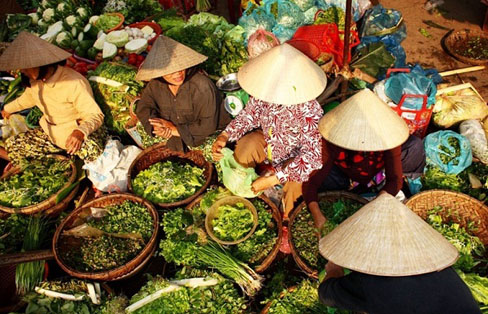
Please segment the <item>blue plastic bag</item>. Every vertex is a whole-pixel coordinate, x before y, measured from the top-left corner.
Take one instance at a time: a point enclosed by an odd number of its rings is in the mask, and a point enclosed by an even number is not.
[[[264,0],[263,3],[266,13],[273,16],[275,18],[276,24],[280,25],[286,28],[297,28],[302,25],[305,18],[304,14],[296,4],[288,0]]]
[[[472,153],[470,143],[467,138],[458,133],[449,130],[447,131],[439,131],[428,135],[424,140],[424,146],[426,154],[426,161],[427,165],[433,165],[439,168],[445,173],[457,175],[471,165],[472,161]],[[457,153],[455,147],[449,141],[450,138],[457,139],[459,144],[459,150]],[[446,164],[446,157],[448,161]]]
[[[360,30],[360,36],[363,37],[370,37],[368,36],[380,37],[388,35],[393,35],[401,43],[406,37],[406,28],[404,24],[402,24],[402,16],[401,12],[393,9],[386,9],[381,5],[377,5],[365,12],[364,21]]]
[[[295,33],[297,28],[291,28],[285,27],[281,25],[276,25],[272,30],[273,33],[280,42],[282,44],[291,39]]]
[[[356,49],[360,49],[372,43],[375,43],[380,41],[384,43],[388,52],[394,56],[396,60],[394,66],[396,68],[400,68],[405,67],[406,63],[406,54],[404,48],[402,47],[398,38],[392,35],[387,35],[379,37],[374,36],[362,37],[360,45],[357,46]],[[382,78],[377,78],[380,80],[384,79],[384,77],[380,77]]]
[[[425,76],[420,74],[417,72],[412,72],[408,73],[402,73],[392,74],[392,76],[386,80],[385,87],[385,93],[395,104],[399,104],[403,95],[405,94],[422,95],[427,95],[427,108],[430,108],[435,102],[435,98],[437,90],[433,81]],[[409,109],[419,110],[422,109],[423,98],[406,98],[402,106]]]
[[[244,11],[242,16],[239,20],[238,24],[245,29],[245,43],[247,47],[247,41],[252,34],[259,29],[263,29],[269,31],[275,26],[276,22],[274,16],[268,14],[263,6],[258,6],[254,5],[250,2],[247,9]]]
[[[436,85],[443,82],[442,76],[440,76],[438,71],[435,69],[427,69],[421,68],[423,67],[418,64],[416,64],[412,66],[410,64],[409,68],[410,68],[412,73],[417,73],[421,75],[423,75],[431,79]]]

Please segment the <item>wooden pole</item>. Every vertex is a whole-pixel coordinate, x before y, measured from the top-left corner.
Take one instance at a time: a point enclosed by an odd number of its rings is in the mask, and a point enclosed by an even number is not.
[[[352,16],[352,0],[346,0],[345,22],[344,39],[343,62],[343,69],[348,70],[349,68],[349,56],[350,36],[350,32]],[[344,101],[346,97],[346,94],[348,86],[348,81],[344,80],[341,87],[342,101]]]
[[[14,265],[22,263],[29,262],[44,260],[54,259],[54,253],[49,249],[47,250],[43,250],[23,252],[8,254],[0,255],[0,267],[5,266]]]
[[[448,71],[440,72],[439,75],[443,77],[446,76],[448,76],[458,74],[471,72],[483,70],[485,69],[485,66],[472,66],[474,67],[470,67],[452,70]]]

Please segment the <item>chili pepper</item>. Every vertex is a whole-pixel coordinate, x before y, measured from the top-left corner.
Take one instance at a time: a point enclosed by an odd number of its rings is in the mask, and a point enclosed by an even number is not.
[[[10,93],[21,81],[21,76],[19,76],[16,78],[9,84],[7,92]]]

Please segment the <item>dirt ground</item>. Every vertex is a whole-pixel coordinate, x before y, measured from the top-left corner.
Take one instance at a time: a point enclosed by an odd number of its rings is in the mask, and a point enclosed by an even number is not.
[[[407,37],[402,43],[407,55],[407,62],[419,63],[424,67],[431,68],[435,68],[440,72],[448,70],[472,66],[458,61],[449,55],[442,49],[441,40],[448,31],[436,28],[426,25],[423,21],[429,20],[434,22],[447,28],[459,30],[466,29],[480,31],[481,29],[487,7],[478,0],[446,0],[437,12],[430,13],[423,8],[425,0],[381,0],[380,3],[386,8],[393,8],[402,12],[407,28]],[[481,71],[447,77],[446,80],[455,85],[469,82],[478,90],[485,100],[488,100],[488,68]],[[418,29],[424,29],[432,36],[428,39]]]

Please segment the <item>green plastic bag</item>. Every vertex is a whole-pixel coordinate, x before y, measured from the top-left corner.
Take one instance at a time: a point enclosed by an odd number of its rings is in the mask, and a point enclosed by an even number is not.
[[[225,156],[219,161],[222,169],[222,178],[224,186],[229,190],[235,195],[246,198],[253,198],[257,196],[252,190],[251,186],[254,180],[255,180],[259,177],[255,172],[254,168],[246,168],[241,165],[235,160],[233,151],[228,148],[223,148],[221,153]]]

